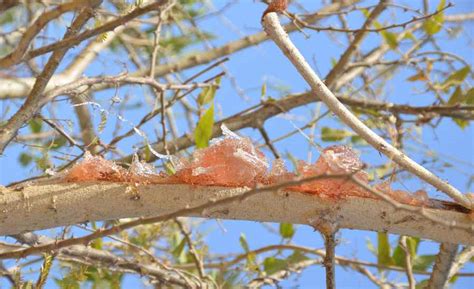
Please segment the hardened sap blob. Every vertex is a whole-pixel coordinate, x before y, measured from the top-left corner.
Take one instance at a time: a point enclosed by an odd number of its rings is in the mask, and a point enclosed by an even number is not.
[[[66,181],[74,182],[97,181],[109,181],[122,182],[126,180],[127,171],[123,168],[115,164],[114,162],[106,160],[100,156],[93,156],[90,152],[86,151],[84,157],[84,159],[69,170],[65,177]]]
[[[299,160],[297,168],[300,178],[306,178],[316,176],[321,176],[321,179],[303,183],[293,188],[297,190],[320,195],[321,197],[338,198],[343,198],[347,196],[357,196],[366,197],[371,195],[358,185],[351,181],[350,178],[353,177],[364,183],[368,183],[368,174],[362,170],[364,165],[360,160],[357,153],[347,146],[330,146],[322,151],[320,158],[312,165]]]
[[[242,186],[253,186],[259,182],[263,182],[267,174],[268,164],[266,159],[263,153],[254,147],[250,139],[241,137],[222,126],[224,138],[212,142],[210,147],[195,151],[190,165],[178,171],[176,177],[183,182],[201,185]]]

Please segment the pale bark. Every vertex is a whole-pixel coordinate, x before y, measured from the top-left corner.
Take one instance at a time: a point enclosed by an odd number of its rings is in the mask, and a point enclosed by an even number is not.
[[[450,221],[452,226],[432,221],[418,212],[397,209],[386,201],[367,198],[350,197],[344,200],[323,199],[318,196],[293,192],[263,191],[238,201],[213,205],[216,201],[241,194],[249,190],[244,188],[205,187],[176,184],[146,185],[134,186],[125,184],[107,183],[46,183],[33,184],[14,189],[3,188],[0,192],[0,235],[7,235],[91,221],[108,220],[124,218],[159,216],[180,211],[182,216],[188,215],[192,208],[210,203],[205,209],[195,210],[192,216],[210,218],[231,219],[315,225],[321,219],[328,219],[336,221],[340,228],[380,231],[431,239],[440,242],[453,242],[470,245],[474,245],[474,224],[467,214],[455,211],[427,208],[423,208],[423,213],[440,220]]]

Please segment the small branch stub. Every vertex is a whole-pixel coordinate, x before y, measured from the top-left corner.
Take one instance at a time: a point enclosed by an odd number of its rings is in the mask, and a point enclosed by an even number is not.
[[[273,12],[279,13],[283,13],[287,9],[288,5],[288,0],[272,0],[272,1],[264,12],[262,16],[262,21],[266,14]]]

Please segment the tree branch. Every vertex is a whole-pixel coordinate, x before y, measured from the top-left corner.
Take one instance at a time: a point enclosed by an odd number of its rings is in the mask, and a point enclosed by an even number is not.
[[[166,63],[156,66],[155,73],[155,77],[163,76],[172,72],[179,71],[189,68],[208,63],[220,57],[226,56],[241,50],[258,44],[268,40],[268,36],[263,32],[253,34],[243,37],[243,38],[213,49],[180,57],[177,61]],[[13,98],[20,98],[24,96],[32,85],[33,80],[30,78],[17,78],[15,79],[0,79],[0,99]],[[313,23],[323,18],[327,15],[348,5],[358,2],[360,0],[346,0],[340,2],[334,3],[326,6],[317,12],[306,17],[305,21],[309,23]],[[78,76],[69,79],[68,83],[64,81],[64,77],[52,78],[57,81],[56,87],[66,84],[75,80]],[[132,76],[141,77],[149,74],[149,69],[136,71]],[[292,22],[285,26],[286,31],[296,31],[297,27]],[[103,89],[112,85],[104,84],[96,89]],[[118,26],[115,31],[119,29],[123,29],[123,26]],[[105,24],[98,29],[108,24]]]
[[[439,190],[444,192],[462,205],[469,209],[473,207],[472,202],[458,190],[452,186],[447,182],[442,180],[422,166],[417,163],[401,152],[371,130],[342,104],[338,100],[335,96],[319,78],[306,61],[299,51],[290,40],[288,36],[281,26],[278,17],[275,13],[269,13],[264,18],[263,24],[266,31],[289,59],[308,83],[312,89],[330,109],[334,113],[347,125],[376,149],[381,152],[398,164],[423,180],[429,183]]]
[[[34,37],[51,21],[63,14],[72,11],[82,8],[88,1],[73,1],[59,5],[55,8],[40,15],[38,19],[25,31],[18,45],[15,50],[11,53],[1,58],[0,59],[0,69],[4,69],[9,67],[15,64],[20,62],[25,53]]]
[[[292,182],[251,190],[239,188],[204,187],[175,184],[171,185],[140,185],[136,187],[128,184],[106,183],[53,183],[49,182],[25,185],[14,189],[3,188],[0,192],[0,236],[92,221],[126,218],[159,216],[154,218],[144,219],[114,228],[98,231],[84,239],[74,241],[66,240],[64,245],[83,244],[98,237],[109,235],[136,225],[163,221],[180,216],[195,216],[215,218],[294,223],[314,225],[315,220],[330,211],[333,219],[338,221],[339,228],[346,228],[389,232],[431,239],[441,242],[447,242],[454,239],[459,243],[474,245],[472,235],[474,228],[466,213],[444,209],[424,208],[399,204],[398,207],[383,200],[351,197],[340,201],[322,199],[317,196],[292,192],[277,191],[296,182]],[[428,218],[421,214],[420,210],[425,214]],[[51,250],[56,247],[53,243]]]
[[[36,114],[41,107],[41,97],[49,81],[63,58],[70,47],[65,47],[54,51],[40,75],[36,79],[35,83],[27,99],[20,109],[9,119],[7,123],[0,128],[0,156],[8,144],[13,138],[17,134],[18,130]],[[93,15],[93,8],[99,6],[102,1],[100,0],[95,0],[89,4],[91,5],[82,9],[82,10],[72,24],[65,34],[64,38],[70,37],[78,33],[85,24]]]
[[[433,289],[441,289],[445,288],[449,280],[449,275],[457,254],[458,246],[457,244],[449,243],[442,243],[440,246],[440,250],[437,256],[433,271],[430,278],[428,287],[426,288]]]

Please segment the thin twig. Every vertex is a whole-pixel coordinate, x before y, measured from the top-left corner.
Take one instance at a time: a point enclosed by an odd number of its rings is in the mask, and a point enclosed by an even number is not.
[[[326,271],[326,289],[336,289],[335,266],[335,261],[336,253],[335,255],[336,239],[336,230],[330,230],[332,231],[323,234],[325,244],[325,248],[326,252],[323,263]]]
[[[407,276],[409,287],[407,288],[411,289],[415,289],[416,283],[416,281],[413,274],[412,257],[406,241],[407,240],[406,236],[402,236],[400,239],[400,246],[405,253],[405,272]]]
[[[85,1],[72,1],[59,5],[51,10],[47,11],[39,16],[27,29],[23,34],[23,35],[17,46],[13,52],[1,58],[0,59],[0,69],[4,69],[10,66],[20,62],[25,53],[30,45],[31,42],[36,35],[51,21],[57,18],[61,15],[68,12],[80,9],[86,4]]]
[[[178,226],[185,239],[187,244],[189,248],[189,252],[193,258],[194,262],[200,278],[203,279],[207,278],[204,268],[203,263],[195,247],[189,232],[188,231],[183,223],[180,219],[176,218],[174,221]]]
[[[9,119],[7,123],[0,128],[0,154],[3,154],[3,151],[16,134],[23,124],[32,118],[42,106],[41,97],[49,81],[59,65],[64,56],[71,46],[66,46],[62,48],[55,50],[49,59],[42,72],[36,79],[36,81],[28,97],[22,107]],[[67,31],[64,36],[65,39],[76,35],[80,30],[94,14],[94,10],[93,9],[101,4],[102,0],[94,0],[80,12]]]

